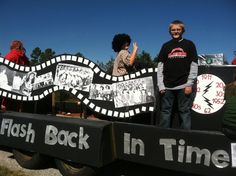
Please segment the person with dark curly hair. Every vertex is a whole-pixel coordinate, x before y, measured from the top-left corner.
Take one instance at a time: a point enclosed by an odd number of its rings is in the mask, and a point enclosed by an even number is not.
[[[131,42],[131,39],[129,35],[125,34],[116,34],[113,39],[112,44],[112,48],[116,53],[117,51],[117,56],[114,62],[112,75],[115,76],[119,76],[124,75],[130,73],[134,68],[133,64],[134,66],[135,59],[137,55],[138,47],[137,42],[133,43],[133,50],[131,54],[128,50]]]

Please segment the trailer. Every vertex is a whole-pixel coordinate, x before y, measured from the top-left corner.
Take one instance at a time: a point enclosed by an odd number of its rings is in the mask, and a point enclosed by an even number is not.
[[[60,55],[46,62],[35,66],[27,67],[15,64],[3,58],[0,58],[0,72],[5,74],[5,81],[0,76],[0,95],[7,98],[23,102],[39,102],[57,91],[67,91],[77,97],[81,103],[99,116],[100,120],[90,120],[81,118],[59,117],[54,114],[42,114],[8,111],[0,113],[0,145],[12,148],[15,160],[23,167],[30,169],[44,168],[49,163],[55,162],[57,167],[64,176],[88,176],[98,174],[101,169],[119,160],[158,168],[162,168],[192,174],[205,175],[228,176],[235,175],[236,159],[236,143],[225,136],[221,131],[221,120],[224,109],[224,85],[232,81],[236,70],[235,66],[199,66],[199,73],[197,85],[197,94],[193,105],[192,120],[192,130],[184,130],[178,129],[178,116],[173,114],[173,129],[165,129],[158,127],[159,99],[156,93],[156,68],[146,68],[128,75],[117,77],[112,76],[104,72],[94,63],[87,59],[71,55]],[[34,80],[30,82],[26,81],[33,71],[35,76]]]

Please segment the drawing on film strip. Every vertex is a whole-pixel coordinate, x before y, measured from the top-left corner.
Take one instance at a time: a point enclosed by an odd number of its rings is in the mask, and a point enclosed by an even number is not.
[[[155,104],[155,94],[154,96],[156,81],[156,70],[153,68],[146,68],[131,74],[117,77],[109,75],[101,70],[96,64],[89,60],[72,55],[60,55],[43,63],[31,67],[18,65],[3,58],[0,58],[0,95],[5,97],[22,101],[36,101],[41,99],[55,91],[65,90],[75,95],[78,99],[95,112],[105,115],[120,118],[127,118],[143,112],[153,112]]]

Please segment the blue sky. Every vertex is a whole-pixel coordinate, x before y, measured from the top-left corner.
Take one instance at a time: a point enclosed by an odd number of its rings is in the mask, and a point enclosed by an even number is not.
[[[114,35],[118,33],[126,33],[130,35],[133,41],[137,42],[139,46],[139,54],[143,50],[149,53],[153,59],[158,53],[163,43],[170,39],[168,28],[170,22],[176,19],[182,20],[186,26],[186,31],[183,37],[193,41],[197,48],[198,54],[206,54],[223,53],[230,63],[234,55],[232,51],[236,51],[236,0],[149,0],[9,0],[0,0],[0,52],[4,57],[8,51],[11,41],[17,39],[23,42],[29,58],[32,51],[35,47],[39,47],[43,50],[47,48],[51,48],[55,51],[57,55],[65,53],[73,54],[80,52],[88,58],[94,61],[107,62],[111,57],[115,58],[115,54],[111,47],[111,42]]]

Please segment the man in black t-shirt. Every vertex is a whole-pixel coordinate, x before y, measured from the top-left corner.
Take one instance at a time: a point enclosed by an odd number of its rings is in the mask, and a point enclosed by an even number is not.
[[[197,53],[196,48],[193,42],[189,40],[182,38],[185,28],[183,22],[176,20],[170,24],[169,28],[169,32],[172,38],[171,40],[163,44],[158,57],[158,85],[159,91],[161,95],[161,110],[160,125],[161,127],[170,128],[171,126],[171,118],[172,108],[176,99],[178,112],[181,120],[181,128],[186,129],[191,129],[191,110],[193,99],[195,95],[195,91],[193,86],[195,81],[197,77],[198,68],[197,61]]]

